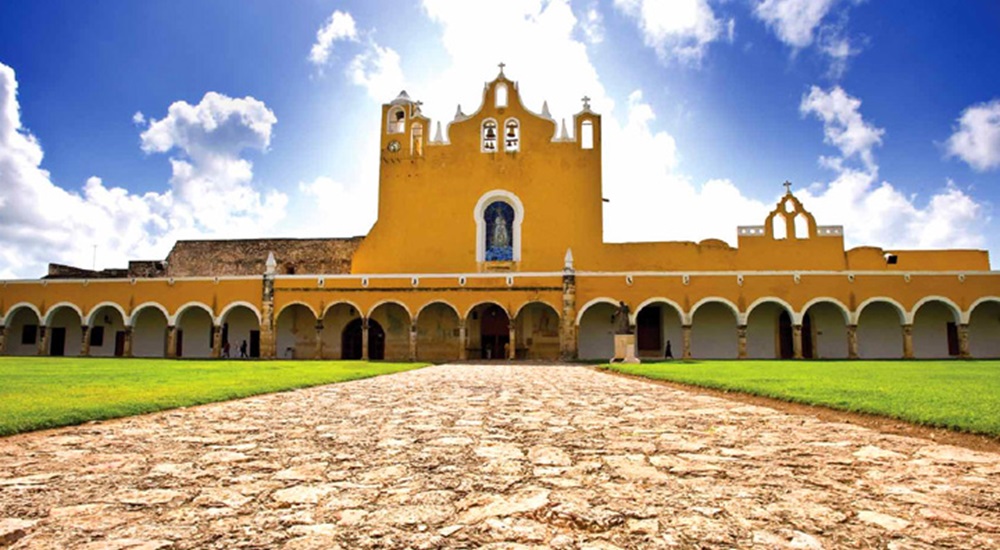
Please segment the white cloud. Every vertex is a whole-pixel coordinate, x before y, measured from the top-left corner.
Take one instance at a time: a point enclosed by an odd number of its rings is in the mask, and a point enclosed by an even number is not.
[[[881,145],[885,130],[874,126],[864,121],[860,113],[861,100],[847,94],[841,87],[836,86],[827,91],[812,85],[810,92],[802,98],[799,109],[803,116],[813,114],[824,122],[824,141],[839,148],[844,158],[848,159],[856,155],[870,168],[874,166],[872,151],[875,146]]]
[[[603,16],[598,9],[596,2],[593,2],[587,9],[579,23],[581,29],[587,42],[591,44],[598,44],[603,42],[604,36]]]
[[[396,96],[404,86],[404,78],[401,66],[399,54],[391,48],[379,46],[376,42],[371,42],[368,49],[364,52],[355,56],[346,69],[346,73],[353,83],[366,88],[370,96],[380,103],[387,101]]]
[[[140,126],[146,124],[146,119],[144,115],[141,111],[136,111],[133,116],[132,119],[133,124]]]
[[[662,59],[676,59],[683,62],[699,63],[707,51],[708,45],[718,39],[723,30],[723,22],[716,17],[707,0],[615,0],[615,6],[626,14],[635,19],[643,35],[645,44],[655,49]],[[733,26],[729,25],[730,33]]]
[[[974,105],[965,109],[957,121],[958,127],[950,137],[946,145],[948,155],[960,158],[976,170],[982,172],[1000,167],[1000,99],[995,99],[991,102]]]
[[[870,245],[888,248],[978,248],[986,245],[984,229],[989,219],[987,209],[950,180],[920,207],[917,196],[909,196],[889,182],[879,180],[874,148],[882,144],[883,130],[864,120],[860,111],[861,101],[851,96],[838,86],[826,91],[814,86],[799,104],[802,115],[814,115],[823,122],[824,141],[840,149],[841,157],[820,157],[820,164],[836,172],[835,179],[827,184],[818,183],[796,194],[816,216],[819,222],[845,226],[845,240],[848,246]],[[862,162],[862,168],[851,167],[850,161],[857,156]]]
[[[329,59],[335,42],[345,40],[356,41],[358,36],[355,22],[350,13],[337,10],[333,12],[328,20],[316,33],[316,41],[310,50],[309,59],[314,65],[321,66],[326,64]]]
[[[233,99],[211,93],[196,107],[178,101],[162,121],[152,120],[142,138],[144,150],[160,152],[179,150],[181,158],[171,159],[174,169],[171,189],[138,195],[119,187],[107,186],[99,177],[89,177],[78,193],[53,184],[49,173],[41,167],[44,154],[39,141],[21,126],[15,72],[0,62],[0,278],[40,276],[50,261],[90,267],[96,244],[99,267],[124,266],[130,258],[163,258],[177,239],[260,234],[284,214],[285,196],[272,192],[263,201],[249,184],[252,175],[251,164],[238,156],[243,147],[266,148],[274,115],[253,98]]]
[[[762,0],[754,7],[754,15],[772,28],[779,39],[786,44],[797,49],[804,49],[813,43],[815,31],[837,0]]]
[[[861,50],[856,41],[846,36],[847,10],[842,11],[839,20],[831,22],[823,22],[840,0],[758,0],[754,8],[754,15],[771,29],[779,40],[793,49],[793,55],[815,43],[818,51],[830,59],[830,65],[827,76],[835,80],[841,78],[846,71],[850,58],[859,54]],[[864,0],[854,0],[858,3]]]

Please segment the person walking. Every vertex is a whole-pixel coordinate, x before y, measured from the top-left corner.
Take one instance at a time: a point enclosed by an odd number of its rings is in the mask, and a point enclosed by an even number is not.
[[[247,341],[243,340],[240,346],[240,357],[241,359],[245,359],[249,357],[247,353]]]

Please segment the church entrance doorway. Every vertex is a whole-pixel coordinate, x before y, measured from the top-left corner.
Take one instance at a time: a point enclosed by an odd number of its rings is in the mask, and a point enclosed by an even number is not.
[[[792,326],[791,319],[787,311],[783,310],[779,316],[778,328],[779,356],[782,359],[791,359],[794,355],[794,351],[792,337]]]
[[[50,356],[65,356],[66,329],[63,327],[52,327],[50,330]]]
[[[658,355],[662,354],[661,329],[661,309],[659,305],[650,305],[641,309],[638,313],[636,319],[637,345],[639,355]]]
[[[480,358],[485,359],[504,359],[508,357],[510,343],[509,334],[510,320],[505,310],[496,304],[484,304],[473,311],[473,320],[478,320],[480,327]]]
[[[360,360],[362,356],[363,335],[361,318],[356,318],[348,323],[345,327],[342,334],[342,360]],[[385,334],[380,324],[376,320],[368,319],[368,354],[369,360],[384,360],[385,340]]]

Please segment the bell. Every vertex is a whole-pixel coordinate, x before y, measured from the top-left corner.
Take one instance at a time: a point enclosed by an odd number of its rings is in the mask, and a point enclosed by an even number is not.
[[[496,138],[496,134],[493,128],[494,127],[488,127],[486,131],[486,138],[491,140]]]
[[[515,138],[516,136],[516,127],[512,125],[508,126],[508,130],[507,137],[510,138]]]

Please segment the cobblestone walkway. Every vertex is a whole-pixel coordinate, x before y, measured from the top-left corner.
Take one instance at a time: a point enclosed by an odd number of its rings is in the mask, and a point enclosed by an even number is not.
[[[378,378],[78,427],[0,439],[0,547],[29,548],[436,548],[440,547],[679,548],[1000,548],[1000,454],[980,453],[681,391],[579,367],[460,365],[436,367]]]

